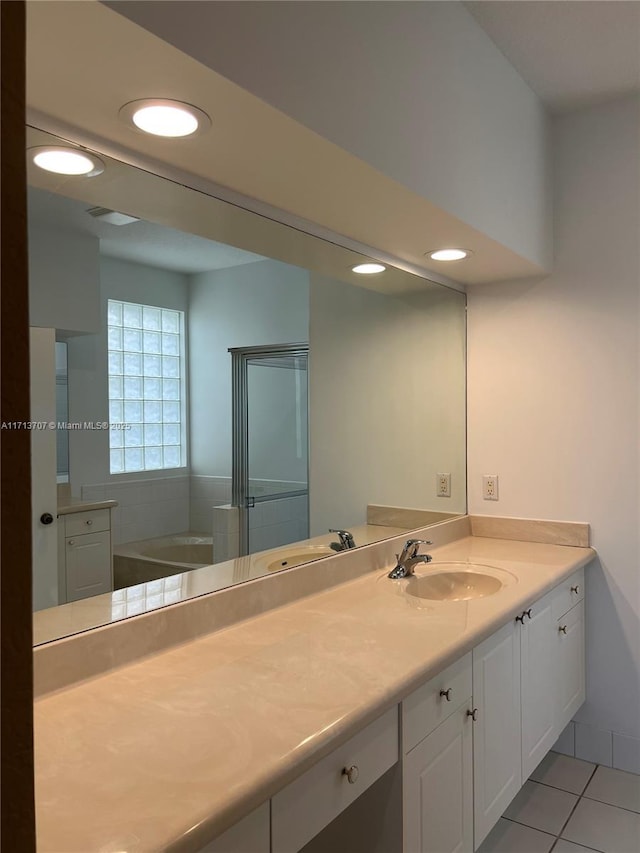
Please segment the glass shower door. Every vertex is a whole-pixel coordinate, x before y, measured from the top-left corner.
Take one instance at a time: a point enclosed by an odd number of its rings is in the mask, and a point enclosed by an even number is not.
[[[234,428],[234,503],[240,507],[240,554],[253,553],[308,538],[309,532],[308,509],[308,402],[307,371],[308,349],[306,345],[295,344],[270,347],[255,347],[232,351],[236,356],[240,373],[233,390],[244,398],[244,405],[233,406],[239,431]],[[236,466],[236,449],[244,451],[239,455]]]

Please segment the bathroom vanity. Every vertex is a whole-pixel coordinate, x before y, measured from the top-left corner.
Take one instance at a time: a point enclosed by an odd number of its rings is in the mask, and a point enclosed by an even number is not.
[[[546,754],[585,699],[584,656],[584,572],[581,568],[474,648],[418,688],[270,799],[270,808],[260,807],[202,850],[208,853],[244,853],[255,850],[276,853],[296,853],[398,761],[402,764],[402,838],[387,838],[381,850],[395,850],[407,853],[450,853],[477,849],[531,773]]]
[[[105,593],[113,590],[111,522],[111,512],[118,502],[111,500],[102,502],[70,501],[58,506],[58,603],[70,602]]]
[[[308,853],[329,849],[361,853],[472,851],[478,846],[584,699],[584,566],[595,556],[591,548],[473,536],[468,517],[429,528],[434,562],[415,571],[426,576],[451,561],[511,578],[493,595],[458,601],[425,599],[407,592],[410,582],[386,577],[401,540],[389,540],[238,587],[234,592],[255,597],[256,584],[297,584],[298,595],[265,612],[194,640],[165,650],[41,696],[35,706],[39,851],[174,851]],[[168,619],[201,620],[206,601],[199,599],[143,617],[157,631],[170,630]],[[303,579],[324,572],[329,579],[332,565],[343,570],[345,582],[313,592]],[[44,646],[48,668],[77,666],[72,655]],[[99,657],[99,636],[88,631],[86,645]],[[377,841],[367,838],[367,823],[375,824]],[[124,622],[112,647],[125,642]],[[356,560],[363,570],[348,574]]]

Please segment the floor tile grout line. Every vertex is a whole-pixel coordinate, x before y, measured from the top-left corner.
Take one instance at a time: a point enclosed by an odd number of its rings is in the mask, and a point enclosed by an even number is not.
[[[583,797],[583,794],[578,796],[578,797],[570,813],[565,822],[561,828],[558,834],[559,839],[562,835],[562,834],[566,828],[579,804]],[[591,775],[588,780],[583,791],[584,792],[587,788],[596,772],[599,765],[596,764]]]
[[[555,833],[540,829],[537,827],[533,827],[528,824],[525,824],[512,818],[507,818],[503,816],[500,818],[502,819],[533,830],[540,833],[547,835],[552,838],[557,838]]]
[[[547,782],[542,782],[530,778],[526,781],[529,781],[557,790],[579,797],[583,796],[585,790],[591,779],[591,775],[589,779],[580,793],[573,790],[569,790],[558,785],[552,785]]]
[[[606,801],[600,800],[594,797],[589,797],[583,794],[581,798],[587,799],[592,802],[597,802],[603,805],[609,806],[613,808],[617,808],[624,811],[628,812],[632,814],[640,815],[640,810],[631,809],[619,805],[615,803],[611,803]]]

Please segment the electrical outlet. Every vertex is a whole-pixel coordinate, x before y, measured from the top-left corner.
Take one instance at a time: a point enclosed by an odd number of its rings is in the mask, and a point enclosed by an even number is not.
[[[483,480],[483,500],[492,500],[497,501],[499,500],[498,485],[498,475],[483,475],[482,482]]]
[[[436,495],[439,497],[451,497],[451,473],[437,473],[436,478]]]

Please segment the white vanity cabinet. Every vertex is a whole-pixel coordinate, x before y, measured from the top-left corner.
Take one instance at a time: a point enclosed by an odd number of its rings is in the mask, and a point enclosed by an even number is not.
[[[59,516],[59,542],[58,567],[60,582],[60,602],[71,602],[108,592],[113,589],[111,531],[110,508],[70,512]]]
[[[347,809],[368,789],[400,760],[401,790],[396,801],[377,802],[377,809],[402,809],[402,825],[386,846],[359,844],[357,849],[430,853],[474,853],[584,700],[585,692],[583,569],[529,606],[508,623],[404,699],[281,790],[271,800],[203,849],[201,853],[292,853],[330,849],[338,853],[354,853],[353,835],[348,840],[334,821],[348,816],[357,837],[363,834],[363,816],[372,805],[368,801],[356,817]],[[323,830],[332,828],[329,844]]]
[[[521,682],[520,631],[519,623],[512,621],[473,649],[473,703],[476,714],[473,729],[474,799],[474,842],[476,849],[500,817],[522,785],[521,742],[521,705],[520,686]]]
[[[556,596],[555,589],[536,602],[519,616],[521,652],[522,755],[522,779],[526,780],[553,745],[558,735],[556,698],[561,682],[557,659],[557,637],[558,631],[552,605]]]
[[[452,666],[414,692],[403,703],[403,820],[405,853],[463,853],[477,849],[532,772],[585,699],[584,615],[583,592],[583,569],[531,605]]]
[[[556,647],[555,652],[558,670],[558,684],[556,698],[556,708],[558,723],[558,735],[570,721],[575,713],[585,700],[585,641],[584,602],[576,605],[559,619],[556,624]]]
[[[461,659],[409,696],[402,704],[403,734],[403,816],[403,850],[409,853],[473,853],[473,837],[472,707],[471,698],[472,678],[471,653]]]

